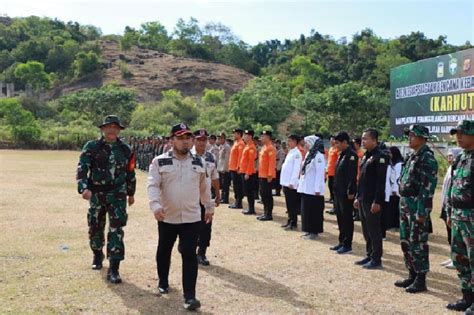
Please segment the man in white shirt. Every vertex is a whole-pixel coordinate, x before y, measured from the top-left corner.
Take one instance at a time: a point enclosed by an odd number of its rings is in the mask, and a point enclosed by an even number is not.
[[[288,215],[288,223],[281,226],[289,231],[297,228],[297,215],[300,208],[300,196],[297,191],[300,169],[301,169],[302,159],[301,153],[297,146],[300,140],[300,138],[296,135],[290,135],[287,142],[290,149],[282,165],[280,177],[280,183],[283,188]]]
[[[196,284],[198,269],[196,250],[201,224],[201,211],[200,202],[205,206],[205,220],[208,224],[212,221],[214,210],[214,203],[211,199],[210,185],[206,179],[206,171],[202,159],[189,153],[192,146],[192,134],[187,124],[181,123],[172,127],[172,150],[154,158],[150,167],[147,188],[150,208],[158,224],[159,239],[156,257],[157,263],[157,269],[159,280],[158,289],[161,294],[169,294],[169,287],[168,278],[170,266],[172,249],[178,236],[181,247],[181,253],[183,264],[183,275],[184,307],[189,310],[194,310],[202,306],[196,298]]]
[[[231,147],[228,143],[226,137],[225,133],[221,133],[219,140],[219,157],[217,163],[217,169],[219,173],[220,185],[222,193],[221,203],[225,204],[229,204],[229,191],[231,180],[231,176],[229,170],[229,162]]]

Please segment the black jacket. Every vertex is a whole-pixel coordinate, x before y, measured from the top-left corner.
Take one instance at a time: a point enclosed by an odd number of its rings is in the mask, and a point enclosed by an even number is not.
[[[357,199],[358,199],[364,202],[382,204],[385,200],[386,173],[389,160],[388,156],[380,150],[379,145],[371,151],[367,151],[362,158],[360,176],[358,186]]]
[[[337,196],[341,196],[354,195],[357,189],[357,179],[358,161],[358,157],[356,153],[349,146],[346,150],[340,153],[336,166],[336,170],[334,180],[334,192]]]

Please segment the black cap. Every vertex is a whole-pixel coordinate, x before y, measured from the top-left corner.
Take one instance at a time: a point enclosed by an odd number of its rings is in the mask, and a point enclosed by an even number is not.
[[[270,137],[272,137],[272,132],[268,130],[263,130],[261,133],[261,135],[266,135]]]
[[[250,129],[248,129],[244,131],[244,134],[247,134],[252,136],[253,138],[254,134],[254,131]]]
[[[347,132],[343,131],[340,132],[333,138],[337,141],[341,141],[339,142],[345,141],[350,142],[350,138]]]
[[[233,133],[237,132],[242,134],[243,132],[244,131],[240,128],[234,128],[233,131]]]
[[[300,141],[300,137],[298,135],[292,134],[288,136],[288,139],[291,139],[298,142]]]
[[[173,136],[181,136],[187,134],[192,135],[192,133],[189,127],[184,123],[179,123],[181,124],[177,124],[172,127],[171,134]]]
[[[207,131],[208,130],[203,129],[199,129],[195,131],[194,130],[193,136],[194,134],[195,138],[207,138],[209,135]]]

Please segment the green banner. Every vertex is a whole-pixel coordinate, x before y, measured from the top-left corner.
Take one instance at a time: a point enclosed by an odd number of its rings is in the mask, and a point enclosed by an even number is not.
[[[403,130],[412,124],[421,124],[429,128],[431,134],[441,139],[448,139],[450,129],[463,119],[473,119],[474,113],[474,48],[446,55],[439,56],[404,65],[391,69],[390,77],[391,85],[391,135],[398,137],[403,136]]]

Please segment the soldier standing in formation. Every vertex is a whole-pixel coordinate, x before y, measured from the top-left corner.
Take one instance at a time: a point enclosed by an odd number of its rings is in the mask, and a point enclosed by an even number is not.
[[[128,206],[133,205],[136,186],[135,171],[134,172],[135,158],[130,147],[118,138],[120,131],[125,128],[117,116],[108,115],[99,126],[103,136],[99,139],[87,142],[82,151],[77,169],[77,177],[78,191],[83,198],[90,201],[90,206],[87,216],[90,245],[94,255],[92,269],[101,270],[104,257],[102,249],[104,245],[104,232],[107,214],[109,218],[109,229],[107,237],[107,256],[110,264],[106,279],[112,283],[120,283],[119,265],[124,258],[125,253],[123,228],[127,222],[127,215],[126,208],[128,195]]]
[[[409,137],[409,146],[415,151],[409,155],[402,168],[399,188],[401,197],[400,202],[400,232],[401,246],[404,256],[405,264],[409,272],[409,276],[407,279],[398,281],[394,284],[398,287],[406,288],[406,292],[413,293],[426,291],[426,275],[429,270],[429,256],[428,237],[431,224],[430,214],[432,209],[433,197],[437,182],[437,177],[438,165],[433,152],[427,145],[427,141],[429,137],[429,129],[420,125],[412,125],[406,132]]]
[[[206,169],[201,158],[191,154],[190,150],[192,146],[192,133],[186,124],[182,123],[172,127],[171,134],[173,138],[171,150],[153,159],[149,172],[147,188],[150,208],[155,218],[158,222],[158,246],[156,255],[158,276],[159,278],[158,289],[161,294],[169,294],[169,284],[168,280],[173,246],[178,236],[182,259],[182,276],[184,296],[184,307],[188,310],[195,310],[201,306],[200,301],[196,299],[196,284],[198,272],[198,265],[196,251],[200,230],[202,225],[201,208],[200,203],[204,205],[205,211],[204,219],[206,223],[211,223],[214,212],[214,203],[211,198],[210,186],[206,177]]]
[[[447,305],[448,309],[459,311],[463,311],[467,309],[466,314],[474,314],[473,300],[474,278],[474,238],[472,232],[472,224],[474,220],[474,194],[473,190],[474,182],[474,120],[465,120],[460,122],[456,128],[451,130],[451,134],[456,136],[458,144],[463,150],[458,156],[452,166],[451,172],[451,183],[447,193],[448,215],[448,223],[452,229],[452,239],[451,243],[452,255],[452,261],[457,270],[461,285],[463,296],[461,300]]]

